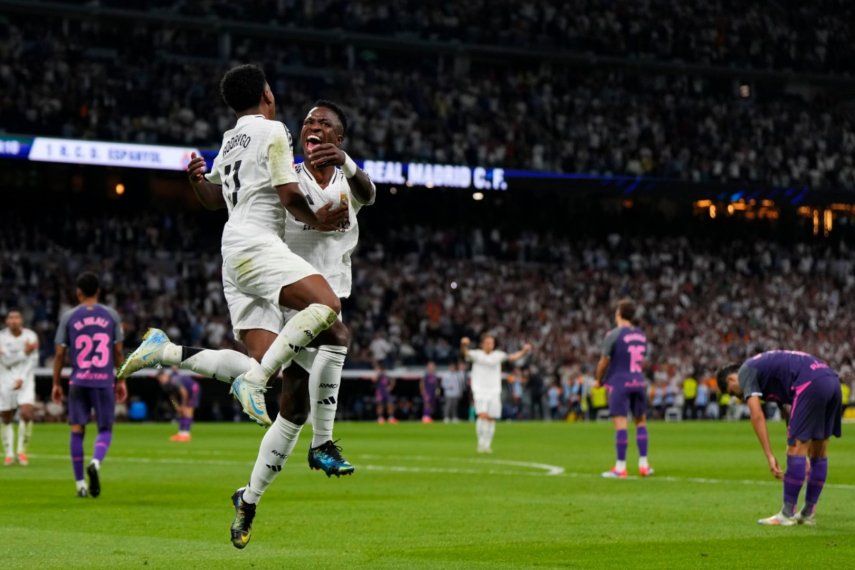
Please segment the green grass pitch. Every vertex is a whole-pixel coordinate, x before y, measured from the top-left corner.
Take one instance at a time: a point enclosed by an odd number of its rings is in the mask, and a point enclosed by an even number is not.
[[[68,453],[67,426],[36,425],[29,467],[14,466],[0,470],[0,526],[4,568],[154,567],[159,568],[417,568],[584,567],[588,568],[799,567],[851,567],[855,562],[855,447],[852,437],[831,442],[829,483],[821,499],[817,528],[763,528],[755,519],[773,514],[780,505],[781,485],[771,479],[749,424],[713,423],[651,424],[651,462],[658,472],[652,479],[602,480],[598,474],[612,463],[613,435],[609,424],[501,423],[497,429],[493,456],[475,455],[474,425],[383,425],[342,423],[335,428],[347,455],[358,468],[353,478],[330,479],[307,468],[305,457],[310,429],[306,428],[294,454],[260,503],[251,543],[241,552],[230,546],[228,529],[233,513],[228,496],[248,478],[263,431],[250,424],[197,424],[191,444],[176,444],[166,440],[175,428],[168,425],[119,425],[102,471],[103,493],[99,499],[75,499]],[[783,460],[783,425],[770,428]],[[631,433],[629,464],[634,467],[636,457]],[[93,429],[86,441],[87,456],[91,451]]]

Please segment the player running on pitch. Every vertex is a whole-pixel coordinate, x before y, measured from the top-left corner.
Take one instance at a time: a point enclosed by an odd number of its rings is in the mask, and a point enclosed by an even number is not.
[[[68,407],[68,421],[71,427],[70,450],[78,497],[98,497],[101,491],[100,468],[112,441],[112,431],[116,401],[123,402],[128,395],[124,380],[116,381],[115,366],[122,363],[122,346],[123,334],[120,318],[115,310],[99,303],[100,284],[96,275],[87,272],[80,275],[76,281],[78,305],[62,315],[56,334],[56,354],[54,362],[52,398],[57,404],[62,402],[61,372],[67,356],[71,362],[72,370],[69,382]],[[94,408],[98,432],[95,442],[92,460],[86,470],[89,480],[88,487],[85,481],[83,465],[84,457],[83,445],[85,429]]]
[[[476,431],[478,443],[477,449],[478,453],[492,453],[491,446],[495,431],[495,421],[501,418],[502,409],[501,398],[501,370],[503,362],[514,362],[522,358],[531,352],[532,348],[531,344],[526,343],[521,350],[509,355],[505,351],[495,350],[495,337],[488,334],[483,336],[480,349],[469,349],[471,342],[469,338],[465,337],[461,339],[461,352],[463,359],[472,363],[471,378],[471,386],[476,414]]]
[[[605,385],[608,391],[608,400],[609,410],[616,432],[616,451],[617,459],[614,467],[601,475],[607,478],[627,478],[626,453],[628,444],[627,417],[631,409],[636,429],[636,441],[639,453],[638,467],[640,476],[644,477],[652,475],[654,471],[649,465],[647,456],[648,438],[646,419],[647,401],[647,385],[642,371],[648,346],[646,335],[633,323],[636,311],[635,303],[627,298],[618,302],[615,316],[616,328],[612,329],[606,336],[603,343],[602,354],[595,372],[596,387]]]
[[[23,318],[20,311],[13,309],[7,313],[6,324],[7,328],[0,332],[0,433],[5,453],[4,466],[13,465],[15,458],[13,420],[15,409],[19,411],[19,420],[17,444],[17,461],[22,466],[28,465],[27,449],[32,435],[35,397],[35,385],[34,370],[37,363],[39,342],[35,332],[23,326]]]
[[[162,371],[157,378],[161,386],[169,395],[178,417],[179,431],[171,437],[169,441],[185,443],[191,441],[191,428],[195,410],[199,405],[201,394],[199,383],[189,375],[180,373],[176,366],[170,372]]]
[[[153,328],[119,373],[123,378],[144,367],[162,364],[173,365],[222,380],[234,379],[231,390],[249,416],[266,427],[273,424],[266,411],[264,393],[268,380],[325,330],[330,329],[340,345],[347,345],[347,330],[338,318],[341,302],[327,282],[312,265],[291,251],[281,238],[284,231],[287,210],[299,220],[323,231],[337,231],[348,219],[349,211],[329,203],[313,211],[300,188],[299,179],[294,169],[290,135],[282,123],[275,121],[275,99],[262,70],[254,65],[242,65],[229,70],[221,80],[221,92],[224,100],[238,117],[235,127],[224,134],[222,145],[209,174],[204,174],[204,161],[195,156],[188,167],[192,186],[202,204],[211,209],[226,207],[229,215],[223,231],[222,244],[224,293],[228,303],[233,327],[253,358],[228,350],[209,350],[173,345],[162,331]],[[262,320],[272,307],[299,311],[283,327],[281,318],[275,321],[276,333]]]
[[[757,522],[763,525],[788,526],[799,524],[814,525],[816,507],[827,476],[828,467],[827,448],[830,436],[841,437],[842,396],[839,377],[828,364],[809,354],[795,351],[775,350],[758,354],[741,364],[733,364],[718,370],[717,379],[720,390],[742,399],[749,408],[752,426],[766,457],[770,470],[775,477],[783,480],[783,507],[779,513]],[[772,451],[762,401],[771,402],[790,407],[787,431],[787,457],[786,472],[782,471]],[[798,513],[797,506],[800,491],[807,478],[804,508]]]

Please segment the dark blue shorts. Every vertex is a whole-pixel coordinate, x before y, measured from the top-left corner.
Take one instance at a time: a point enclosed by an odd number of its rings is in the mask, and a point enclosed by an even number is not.
[[[839,376],[827,370],[822,373],[801,383],[795,387],[795,395],[791,409],[787,435],[789,445],[794,445],[796,441],[825,440],[832,436],[841,437],[842,396]]]
[[[69,390],[68,403],[68,424],[73,425],[88,425],[93,409],[99,431],[106,431],[111,429],[114,422],[115,412],[115,396],[113,385],[104,387],[71,386]]]
[[[614,387],[608,386],[608,398],[609,412],[611,417],[625,417],[629,415],[630,409],[633,417],[637,418],[646,415],[647,407],[647,392],[645,386],[636,386],[632,387],[616,386]]]

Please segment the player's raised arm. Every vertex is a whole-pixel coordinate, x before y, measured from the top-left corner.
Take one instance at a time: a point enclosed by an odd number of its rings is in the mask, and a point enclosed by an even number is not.
[[[460,347],[461,355],[464,360],[469,360],[469,347],[471,342],[468,337],[463,337],[460,343]]]
[[[207,170],[205,160],[201,157],[192,152],[191,160],[188,164],[187,169],[190,184],[200,202],[206,209],[213,210],[226,208],[226,204],[221,185],[209,181],[205,174]]]
[[[529,354],[532,350],[532,345],[529,343],[525,343],[523,347],[518,351],[507,356],[507,362],[514,362],[524,357]]]
[[[325,143],[314,146],[307,156],[312,165],[318,168],[329,166],[340,166],[345,176],[353,196],[363,205],[373,204],[376,196],[376,187],[369,177],[344,150],[332,143]]]

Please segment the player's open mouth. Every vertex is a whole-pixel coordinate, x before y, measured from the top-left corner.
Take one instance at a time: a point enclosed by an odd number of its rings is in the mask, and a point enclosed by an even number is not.
[[[306,138],[306,142],[304,146],[307,153],[311,153],[313,149],[317,146],[321,144],[321,139],[316,135],[310,135]]]

